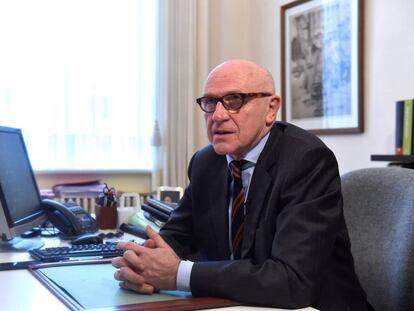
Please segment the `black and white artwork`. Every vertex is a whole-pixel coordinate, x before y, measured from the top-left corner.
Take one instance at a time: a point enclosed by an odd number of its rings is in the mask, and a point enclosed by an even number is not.
[[[318,129],[336,129],[359,128],[361,100],[359,84],[360,67],[358,41],[359,36],[357,19],[358,13],[358,0],[306,1],[301,0],[282,7],[282,102],[284,119],[302,126],[309,130]]]

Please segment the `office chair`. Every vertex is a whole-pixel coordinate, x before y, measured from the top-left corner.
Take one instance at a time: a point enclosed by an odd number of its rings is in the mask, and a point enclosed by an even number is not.
[[[377,311],[397,311],[414,310],[414,169],[391,167],[383,168],[370,168],[353,171],[341,176],[344,205],[344,213],[350,236],[352,252],[355,260],[355,268],[369,301]]]

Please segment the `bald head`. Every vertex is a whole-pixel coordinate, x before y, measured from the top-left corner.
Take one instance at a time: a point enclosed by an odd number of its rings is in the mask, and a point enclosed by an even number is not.
[[[275,93],[274,81],[272,76],[269,71],[255,63],[247,60],[243,60],[230,60],[222,63],[213,69],[208,76],[204,86],[204,91],[211,88],[212,84],[219,85],[233,83],[238,85],[239,88],[243,88],[243,92],[254,92],[259,90],[263,92]],[[241,91],[240,89],[236,89],[233,91]]]
[[[206,121],[208,137],[216,153],[222,155],[229,155],[235,159],[241,159],[268,133],[274,122],[279,106],[279,98],[275,93],[273,78],[267,70],[251,61],[243,60],[230,60],[219,65],[211,71],[204,85],[203,97],[198,100],[203,99],[207,106],[207,110],[202,108],[205,112],[204,116]]]

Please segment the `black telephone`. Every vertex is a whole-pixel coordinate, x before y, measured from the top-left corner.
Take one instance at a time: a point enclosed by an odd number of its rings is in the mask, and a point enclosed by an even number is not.
[[[46,213],[48,220],[61,232],[60,236],[64,239],[72,239],[81,234],[86,233],[93,233],[99,230],[96,220],[80,206],[75,203],[67,202],[64,203],[48,199],[42,200],[42,205]]]

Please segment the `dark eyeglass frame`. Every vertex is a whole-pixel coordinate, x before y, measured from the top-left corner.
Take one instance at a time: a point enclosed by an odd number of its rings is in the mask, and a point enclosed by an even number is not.
[[[258,92],[256,93],[233,93],[227,94],[221,97],[205,96],[196,99],[197,103],[203,111],[207,113],[211,113],[215,111],[218,102],[221,102],[225,109],[232,112],[235,112],[239,110],[251,99],[255,98],[259,98],[273,96],[273,94],[268,92]],[[231,100],[233,96],[238,96],[241,98],[237,99],[233,98],[235,100],[232,104]],[[215,109],[207,109],[207,105],[208,105]],[[207,99],[211,102],[206,103]]]

